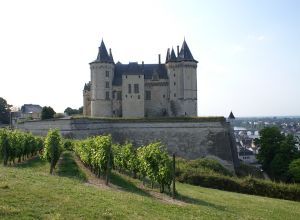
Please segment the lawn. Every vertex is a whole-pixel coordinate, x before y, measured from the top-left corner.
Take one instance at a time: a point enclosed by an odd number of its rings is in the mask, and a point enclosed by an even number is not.
[[[49,164],[38,158],[14,167],[4,167],[0,164],[0,219],[181,219],[296,219],[300,219],[300,203],[296,202],[234,193],[177,183],[177,187],[180,202],[158,198],[152,194],[150,189],[144,190],[139,188],[140,182],[114,172],[111,181],[115,184],[111,187],[101,187],[86,183],[87,175],[78,167],[73,158],[73,154],[66,152],[59,164],[54,175],[49,175]],[[167,194],[162,197],[168,198]]]

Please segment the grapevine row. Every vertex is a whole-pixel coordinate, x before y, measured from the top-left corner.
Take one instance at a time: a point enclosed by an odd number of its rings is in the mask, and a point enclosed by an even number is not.
[[[164,192],[166,185],[170,191],[170,187],[172,180],[172,163],[168,155],[165,147],[159,142],[151,143],[146,146],[142,146],[136,149],[132,144],[128,142],[123,145],[116,144],[112,144],[111,136],[103,136],[91,137],[84,140],[75,142],[74,150],[81,160],[87,166],[98,176],[105,176],[110,170],[112,168],[124,173],[131,173],[134,178],[139,177],[144,180],[146,178],[150,179],[152,186],[155,182],[159,184],[161,192]]]
[[[25,159],[36,154],[43,149],[43,139],[40,137],[34,136],[30,133],[26,133],[18,131],[13,131],[5,129],[0,129],[0,157],[3,161],[3,165],[7,165],[9,161],[10,163],[14,163],[17,158],[19,163],[20,162]]]

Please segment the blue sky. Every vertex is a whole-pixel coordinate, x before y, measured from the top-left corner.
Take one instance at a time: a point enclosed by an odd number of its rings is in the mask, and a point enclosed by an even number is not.
[[[88,63],[96,58],[98,46],[103,38],[107,47],[112,49],[115,60],[124,63],[131,61],[150,63],[156,63],[158,53],[164,58],[168,47],[180,45],[185,37],[195,59],[199,60],[198,67],[198,116],[219,115],[227,116],[231,110],[238,116],[300,115],[300,1],[294,0],[279,1],[255,0],[218,0],[202,1],[198,0],[172,1],[165,0],[140,1],[136,0],[120,1],[66,1],[36,1],[32,0],[24,1],[0,1],[0,73],[1,79],[0,96],[5,98],[9,103],[18,106],[29,103],[52,106],[58,112],[62,112],[66,107],[79,108],[82,104],[82,91],[84,83],[88,81],[90,76]]]

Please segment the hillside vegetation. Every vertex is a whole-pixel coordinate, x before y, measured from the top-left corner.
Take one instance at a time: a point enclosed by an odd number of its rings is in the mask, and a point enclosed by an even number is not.
[[[300,203],[296,202],[227,192],[177,183],[178,200],[173,200],[167,195],[145,188],[141,188],[141,181],[113,172],[110,186],[92,183],[88,174],[84,168],[78,166],[74,159],[74,154],[66,151],[59,162],[53,175],[49,174],[49,164],[43,161],[39,157],[19,165],[6,167],[0,166],[0,219],[299,219],[300,213]],[[162,196],[157,197],[155,193]]]

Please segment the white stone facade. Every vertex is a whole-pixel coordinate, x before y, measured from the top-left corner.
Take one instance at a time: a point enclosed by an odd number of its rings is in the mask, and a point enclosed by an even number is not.
[[[83,93],[83,99],[84,107],[83,112],[85,116],[98,117],[117,117],[136,118],[149,117],[180,116],[197,116],[197,62],[193,57],[185,41],[184,41],[181,49],[176,56],[173,49],[168,51],[165,64],[160,62],[160,54],[158,64],[139,64],[135,62],[127,64],[115,63],[112,56],[111,51],[108,53],[102,40],[97,58],[94,62],[90,63],[91,77],[91,81],[85,85]]]

